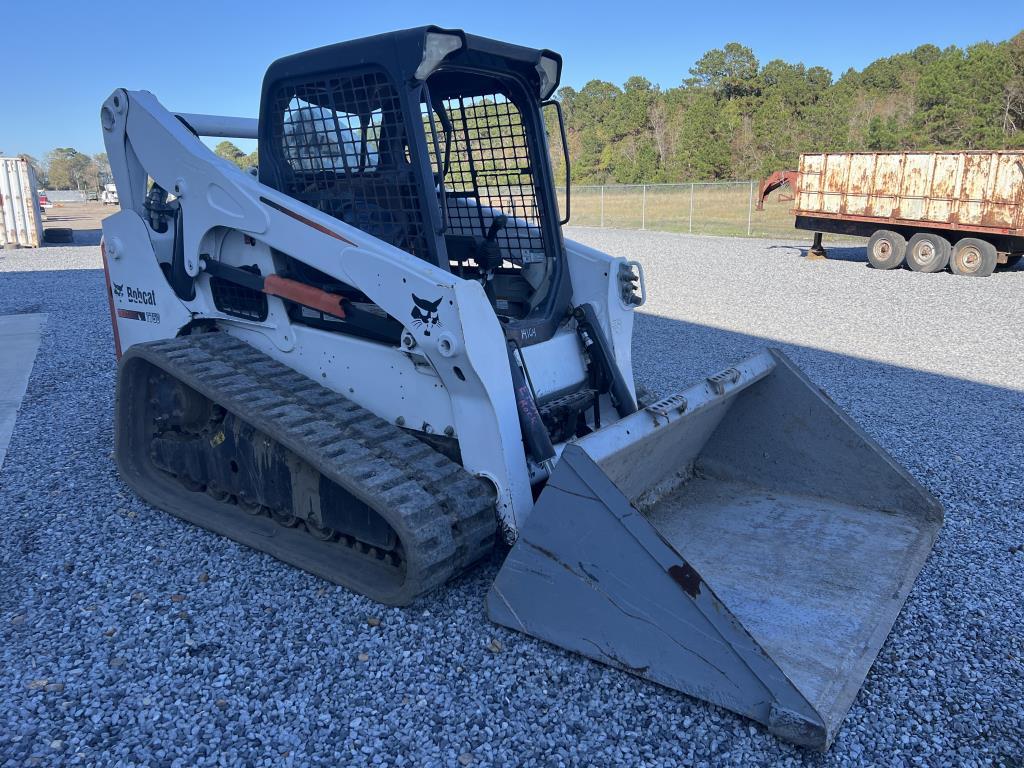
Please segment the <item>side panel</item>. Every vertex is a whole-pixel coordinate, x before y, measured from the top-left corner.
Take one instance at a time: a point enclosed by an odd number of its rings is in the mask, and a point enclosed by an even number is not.
[[[845,213],[845,196],[849,181],[851,156],[843,154],[826,154],[823,172],[822,197],[822,210],[831,213]]]
[[[977,226],[984,224],[984,203],[990,184],[990,178],[993,168],[990,155],[966,154],[965,159],[959,209],[959,224]]]
[[[573,306],[585,303],[593,304],[611,342],[615,359],[628,387],[635,398],[632,361],[633,308],[624,304],[619,293],[618,276],[619,265],[625,263],[625,259],[611,256],[567,238],[565,244],[573,289]]]
[[[928,195],[931,182],[933,154],[909,153],[905,155],[900,194],[900,202],[897,215],[901,218],[910,219],[922,219],[925,215],[925,200]]]
[[[991,226],[1008,227],[1021,227],[1024,213],[1024,156],[1009,154],[996,154],[993,159],[992,182],[984,215],[985,219]]]
[[[898,196],[902,175],[902,169],[903,155],[885,154],[887,155],[876,155],[877,170],[874,176],[872,194],[875,204],[873,210],[873,216],[886,217],[893,216],[898,206]]]
[[[958,183],[961,173],[961,167],[962,155],[958,154],[939,154],[934,156],[934,162],[930,195],[927,202],[926,217],[929,221],[951,221],[955,208],[954,201],[958,194]]]
[[[138,343],[174,337],[191,318],[191,312],[177,297],[168,284],[161,270],[148,235],[148,227],[134,211],[123,210],[103,220],[104,237],[103,244],[109,283],[108,288],[120,350],[123,351]]]
[[[824,155],[818,154],[801,155],[799,169],[798,194],[796,209],[814,212],[821,211],[822,202],[821,195],[821,174],[824,161]]]
[[[289,331],[294,337],[294,348],[285,359],[292,369],[348,398],[389,421],[420,431],[457,436],[450,396],[439,376],[424,356],[411,354],[391,346],[297,324],[290,324]],[[229,328],[230,333],[272,356],[280,358],[281,353],[268,335],[255,325],[233,324]]]
[[[845,209],[846,213],[861,215],[868,215],[870,208],[870,198],[875,167],[876,154],[859,154],[851,156],[850,173]]]

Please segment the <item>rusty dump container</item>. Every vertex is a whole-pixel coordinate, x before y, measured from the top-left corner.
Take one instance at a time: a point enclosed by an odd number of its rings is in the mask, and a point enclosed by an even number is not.
[[[801,156],[794,213],[798,216],[819,217],[917,227],[925,226],[941,229],[960,229],[983,233],[1017,236],[1024,235],[1024,151],[962,151],[958,152],[878,152],[805,154]]]

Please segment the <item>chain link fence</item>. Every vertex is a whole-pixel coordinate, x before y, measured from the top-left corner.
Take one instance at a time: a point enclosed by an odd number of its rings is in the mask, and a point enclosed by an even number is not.
[[[795,229],[791,201],[779,201],[777,193],[765,202],[764,210],[756,210],[758,182],[751,181],[672,184],[577,186],[571,188],[571,225],[581,226],[634,229],[714,235],[780,238],[802,240],[811,237],[809,233]],[[559,187],[558,192],[560,210],[565,210],[564,187]]]

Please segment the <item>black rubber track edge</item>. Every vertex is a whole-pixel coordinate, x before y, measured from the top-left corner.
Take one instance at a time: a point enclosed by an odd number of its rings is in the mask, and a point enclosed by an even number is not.
[[[125,352],[119,364],[115,405],[115,457],[122,477],[137,493],[154,506],[383,603],[403,606],[449,580],[490,552],[496,539],[495,492],[491,483],[474,476],[430,446],[337,393],[326,388],[225,332],[212,332],[134,345]],[[219,405],[291,451],[374,509],[394,528],[402,544],[403,562],[398,568],[340,543],[318,541],[301,526],[289,529],[268,518],[251,515],[229,502],[217,502],[205,493],[189,491],[175,479],[155,467],[149,457],[150,421],[147,379],[156,367]]]

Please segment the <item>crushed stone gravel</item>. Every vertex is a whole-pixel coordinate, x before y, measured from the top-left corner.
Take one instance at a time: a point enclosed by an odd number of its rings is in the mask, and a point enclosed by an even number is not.
[[[0,314],[47,311],[49,319],[0,480],[0,765],[254,765],[521,766],[832,765],[1021,765],[1024,760],[1024,321],[1022,268],[979,280],[868,269],[861,248],[834,248],[829,261],[808,261],[791,243],[576,228],[566,235],[644,264],[650,300],[638,315],[633,355],[639,381],[665,395],[768,344],[780,347],[945,504],[946,520],[938,542],[829,753],[820,756],[780,742],[746,719],[491,625],[482,601],[499,563],[491,561],[408,609],[386,608],[150,508],[120,483],[112,461],[113,345],[97,247],[75,247],[0,252]]]

